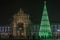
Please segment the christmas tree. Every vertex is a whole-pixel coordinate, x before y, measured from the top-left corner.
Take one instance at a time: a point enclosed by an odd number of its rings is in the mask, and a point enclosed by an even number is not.
[[[50,25],[48,15],[46,5],[46,1],[44,1],[44,7],[42,17],[40,27],[39,34],[40,38],[42,35],[44,37],[48,37],[50,35],[51,37],[52,34]]]

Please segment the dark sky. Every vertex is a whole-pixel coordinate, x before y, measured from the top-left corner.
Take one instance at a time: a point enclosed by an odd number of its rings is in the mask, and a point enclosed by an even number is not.
[[[10,20],[14,14],[14,13],[19,12],[17,11],[21,8],[23,8],[24,11],[30,15],[31,15],[31,21],[34,23],[39,24],[40,23],[43,10],[43,0],[27,0],[29,1],[25,0],[18,0],[20,1],[16,0],[9,0],[11,1],[7,0],[4,0],[0,1],[0,25],[4,25],[10,23],[10,22],[9,18]],[[47,9],[49,16],[51,24],[52,23],[59,23],[60,21],[60,1],[58,0],[47,0]]]

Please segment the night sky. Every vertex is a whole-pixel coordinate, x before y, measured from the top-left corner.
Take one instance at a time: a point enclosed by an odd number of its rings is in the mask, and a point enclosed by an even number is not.
[[[22,8],[25,12],[31,16],[31,21],[36,24],[39,24],[40,23],[43,10],[43,0],[27,0],[29,1],[25,0],[26,1],[22,0],[17,1],[19,0],[9,0],[11,1],[7,0],[3,0],[1,1],[0,2],[0,25],[5,25],[10,23],[12,21],[10,20],[15,13],[17,13],[20,8]],[[59,23],[60,21],[60,1],[58,0],[47,0],[47,9],[49,17],[50,23]]]

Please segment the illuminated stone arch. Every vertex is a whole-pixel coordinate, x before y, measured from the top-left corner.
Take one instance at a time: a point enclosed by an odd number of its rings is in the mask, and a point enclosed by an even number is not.
[[[16,14],[13,16],[13,20],[12,24],[13,30],[13,36],[17,36],[16,28],[18,23],[23,23],[24,25],[23,24],[24,30],[24,36],[26,36],[26,27],[28,27],[30,23],[31,23],[29,19],[29,15],[25,14],[23,10],[21,8],[20,11]]]

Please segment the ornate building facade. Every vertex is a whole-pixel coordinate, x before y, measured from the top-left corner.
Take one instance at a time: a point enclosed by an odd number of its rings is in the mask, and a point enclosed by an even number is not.
[[[26,36],[27,33],[26,30],[30,23],[29,16],[30,15],[25,14],[23,10],[21,8],[20,11],[16,12],[18,13],[14,15],[13,18],[12,26],[13,28],[13,36]]]

